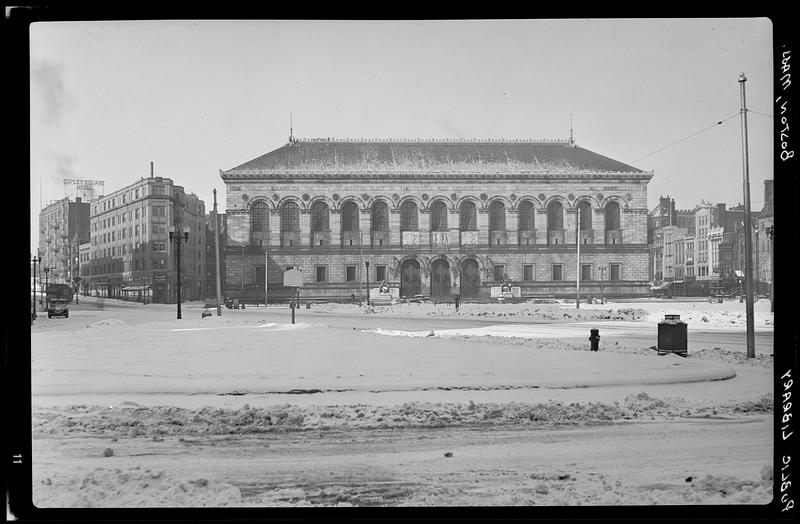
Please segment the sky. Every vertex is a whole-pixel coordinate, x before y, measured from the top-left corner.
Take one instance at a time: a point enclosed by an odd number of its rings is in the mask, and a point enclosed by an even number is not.
[[[37,22],[30,26],[30,177],[31,247],[38,246],[38,214],[41,206],[65,197],[64,178],[103,180],[106,194],[149,175],[152,161],[155,175],[167,177],[204,200],[210,212],[216,187],[220,212],[225,210],[225,188],[218,174],[286,144],[291,112],[294,137],[379,138],[569,138],[571,124],[576,145],[655,174],[648,187],[648,207],[653,209],[660,194],[674,198],[678,209],[691,209],[702,200],[735,205],[743,201],[743,175],[740,72],[746,75],[749,170],[752,210],[762,209],[764,181],[773,174],[773,81],[772,22],[764,18],[678,19],[592,19],[416,21],[97,21]]]

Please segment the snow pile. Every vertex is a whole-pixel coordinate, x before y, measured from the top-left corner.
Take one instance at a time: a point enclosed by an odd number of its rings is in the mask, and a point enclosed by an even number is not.
[[[530,301],[522,303],[462,303],[458,312],[452,303],[407,303],[384,307],[371,307],[347,304],[314,304],[314,311],[327,312],[339,314],[370,315],[397,317],[426,317],[457,318],[472,317],[498,319],[569,321],[633,321],[656,323],[663,321],[666,314],[679,314],[683,321],[702,328],[721,329],[746,329],[745,304],[732,299],[721,303],[712,303],[702,300],[695,299],[686,301],[674,300],[658,300],[597,303],[591,304],[583,302],[578,310],[571,301],[555,301],[543,304],[538,301]],[[771,330],[774,326],[774,315],[770,310],[770,301],[759,301],[754,304],[754,326],[760,330]]]
[[[321,304],[313,306],[315,311],[327,312],[408,317],[425,317],[429,316],[448,317],[468,317],[557,320],[615,320],[636,321],[646,317],[646,312],[642,309],[633,306],[615,307],[606,306],[602,309],[575,309],[574,305],[566,306],[557,303],[551,304],[513,303],[504,304],[496,303],[463,303],[457,312],[453,304],[416,303],[412,304],[406,303],[389,306],[362,306],[346,304]]]
[[[620,480],[611,483],[606,476],[599,474],[588,479],[567,475],[540,475],[532,477],[539,479],[535,486],[532,498],[515,501],[517,505],[542,505],[553,506],[594,505],[611,506],[636,505],[735,504],[767,504],[772,498],[772,479],[744,480],[727,476],[709,475],[699,478],[692,476],[685,479],[677,479],[671,483],[656,483],[633,486],[628,486]]]
[[[774,359],[774,355],[756,355],[749,359],[746,354],[739,351],[732,351],[717,347],[712,348],[706,348],[690,352],[688,357],[706,360],[712,360],[740,366],[773,367]]]
[[[98,328],[113,328],[118,327],[127,326],[126,322],[122,320],[118,319],[110,318],[112,319],[106,319],[91,323],[86,325],[86,327],[91,329]]]
[[[302,406],[286,404],[254,409],[246,404],[241,410],[208,407],[191,409],[172,407],[130,407],[70,406],[65,408],[35,409],[32,429],[35,436],[82,434],[121,437],[177,438],[237,434],[251,434],[346,428],[374,429],[482,425],[533,425],[545,427],[564,425],[588,425],[635,420],[673,419],[687,417],[734,416],[745,414],[763,414],[772,412],[772,397],[767,395],[758,400],[722,404],[696,403],[680,400],[663,401],[643,392],[625,397],[623,402],[605,402],[568,403],[557,401],[538,403],[513,402],[509,403],[442,403],[410,402],[400,405],[372,405]]]
[[[46,477],[33,487],[34,501],[38,507],[86,507],[90,508],[105,507],[214,507],[240,505],[242,496],[238,488],[226,483],[216,483],[203,478],[188,480],[177,478],[163,470],[149,470],[136,466],[123,469],[117,468],[113,469],[97,468],[82,475]]]
[[[712,310],[704,308],[696,308],[698,309],[681,310],[679,314],[682,321],[689,323],[700,328],[725,328],[746,329],[747,325],[746,320],[746,315],[743,311]],[[757,328],[767,328],[773,326],[773,314],[767,311],[758,311],[754,313],[754,326]],[[649,322],[661,322],[664,318],[664,313],[660,312],[646,314],[645,320]]]

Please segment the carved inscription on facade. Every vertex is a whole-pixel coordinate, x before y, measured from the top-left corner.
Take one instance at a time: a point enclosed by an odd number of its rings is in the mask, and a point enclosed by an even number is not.
[[[405,248],[405,246],[419,246],[420,242],[420,231],[403,231],[401,234],[402,240],[402,244]]]

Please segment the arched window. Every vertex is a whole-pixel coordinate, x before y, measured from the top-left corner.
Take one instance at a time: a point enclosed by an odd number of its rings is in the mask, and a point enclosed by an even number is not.
[[[387,204],[382,201],[377,201],[372,205],[371,212],[371,225],[372,231],[389,231],[390,228],[389,223],[389,212]]]
[[[268,205],[264,202],[256,202],[251,208],[250,214],[251,224],[251,232],[256,233],[261,233],[269,231],[269,210]]]
[[[437,201],[430,205],[430,231],[448,231],[448,213],[446,204],[440,201]]]
[[[612,201],[607,203],[605,207],[605,230],[617,230],[621,229],[620,212],[620,208],[617,202]]]
[[[592,209],[590,203],[586,201],[581,201],[578,206],[580,217],[580,230],[592,230]]]
[[[498,200],[492,203],[489,208],[489,231],[504,231],[506,228],[505,217],[506,219],[505,207],[504,203]]]
[[[285,232],[298,231],[300,230],[300,210],[298,205],[294,202],[289,201],[284,204],[281,209],[281,231]]]
[[[563,230],[563,208],[562,204],[558,201],[554,201],[549,204],[547,208],[548,224],[548,231],[557,230]]]
[[[471,201],[467,200],[461,203],[459,207],[459,227],[461,231],[474,231],[478,230],[477,223],[477,215],[475,203]]]
[[[311,208],[311,232],[328,232],[330,229],[329,222],[329,206],[324,202],[319,201],[313,204]]]
[[[358,206],[355,202],[349,201],[342,205],[342,225],[341,227],[342,231],[359,231],[359,211]]]
[[[518,231],[534,231],[534,217],[535,213],[533,203],[527,200],[520,202],[518,209]]]
[[[418,231],[418,212],[416,203],[409,200],[402,204],[400,208],[401,222],[400,227],[401,231]]]

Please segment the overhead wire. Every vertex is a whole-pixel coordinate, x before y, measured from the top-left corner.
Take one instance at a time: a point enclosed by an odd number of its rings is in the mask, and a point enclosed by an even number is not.
[[[629,164],[633,164],[637,162],[664,150],[686,140],[704,132],[733,118],[740,115],[740,111],[737,111],[736,113],[724,119],[719,121],[712,125],[684,137],[659,149],[639,158],[627,163]]]

